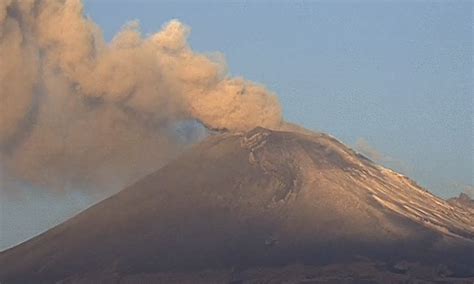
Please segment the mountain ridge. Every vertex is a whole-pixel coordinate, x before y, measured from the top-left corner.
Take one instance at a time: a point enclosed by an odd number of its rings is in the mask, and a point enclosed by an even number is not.
[[[474,276],[474,272],[469,265],[474,259],[470,252],[474,247],[474,223],[471,212],[452,205],[421,188],[408,178],[378,165],[326,134],[295,131],[280,131],[256,128],[246,133],[228,133],[216,135],[193,147],[173,162],[133,184],[117,194],[89,208],[66,222],[35,238],[0,254],[0,279],[8,283],[19,283],[37,279],[52,282],[87,275],[136,275],[142,273],[189,271],[235,267],[283,266],[295,263],[322,265],[352,261],[361,258],[392,263],[403,261],[421,262],[429,266],[442,265],[459,277]]]

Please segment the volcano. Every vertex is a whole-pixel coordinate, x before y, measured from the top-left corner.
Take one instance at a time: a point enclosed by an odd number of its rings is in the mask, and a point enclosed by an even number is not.
[[[279,283],[285,279],[286,283],[336,283],[359,280],[379,282],[383,280],[403,281],[416,279],[422,281],[472,281],[474,274],[474,212],[449,203],[433,195],[405,176],[378,165],[326,134],[297,131],[281,131],[256,128],[248,132],[216,134],[190,149],[171,163],[60,225],[20,245],[0,253],[0,283],[157,283],[161,282],[198,283]]]

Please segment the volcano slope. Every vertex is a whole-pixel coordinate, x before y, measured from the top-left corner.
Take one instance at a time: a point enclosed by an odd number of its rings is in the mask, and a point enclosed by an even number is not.
[[[29,241],[0,254],[0,283],[6,283],[147,282],[215,282],[278,282],[288,276],[287,283],[325,280],[339,282],[357,279],[394,280],[418,279],[431,281],[442,279],[452,282],[474,276],[474,220],[472,212],[450,204],[421,188],[408,178],[377,165],[325,134],[307,134],[257,128],[246,133],[215,135],[189,150],[178,159],[113,196],[93,206],[66,222]]]

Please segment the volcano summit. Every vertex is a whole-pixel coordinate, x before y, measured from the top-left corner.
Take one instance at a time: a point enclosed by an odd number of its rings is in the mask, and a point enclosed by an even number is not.
[[[97,282],[126,283],[187,282],[240,283],[244,282],[299,283],[310,281],[321,283],[362,280],[367,281],[441,281],[452,282],[473,281],[474,273],[474,216],[472,211],[449,203],[431,194],[406,177],[376,164],[326,134],[297,131],[280,131],[256,128],[246,133],[220,134],[208,138],[166,166],[142,179],[113,196],[93,206],[66,222],[29,241],[0,254],[0,282],[5,283],[84,283]]]

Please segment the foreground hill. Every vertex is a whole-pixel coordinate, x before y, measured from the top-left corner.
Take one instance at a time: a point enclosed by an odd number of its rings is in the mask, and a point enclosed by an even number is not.
[[[247,133],[215,135],[194,147],[170,164],[66,222],[31,240],[0,254],[0,283],[100,282],[123,283],[190,282],[279,282],[300,283],[311,281],[341,282],[359,279],[370,281],[392,280],[465,281],[474,276],[474,219],[471,211],[452,205],[421,188],[408,178],[373,163],[328,135],[278,131],[257,128]]]

